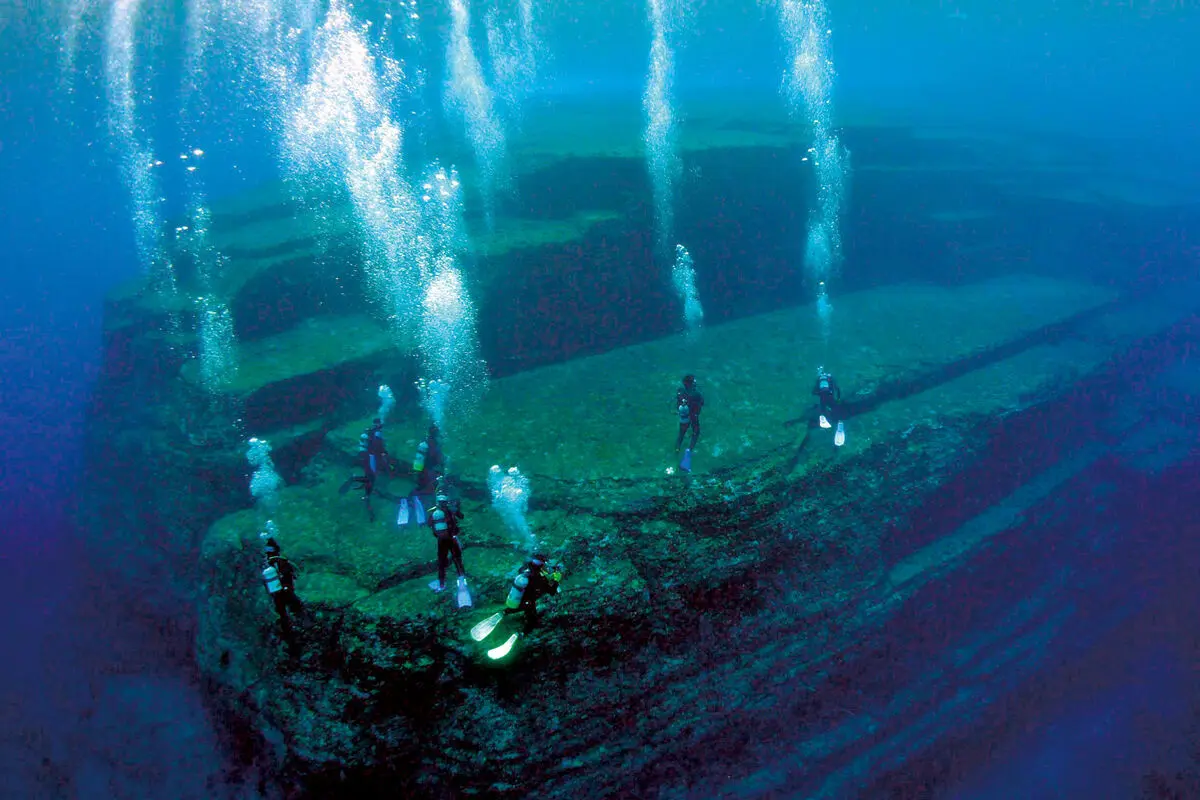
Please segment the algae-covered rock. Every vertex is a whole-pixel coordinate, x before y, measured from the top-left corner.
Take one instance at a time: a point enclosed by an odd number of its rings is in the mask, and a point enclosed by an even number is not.
[[[709,398],[702,449],[692,475],[670,474],[673,417],[669,404],[683,340],[650,343],[494,382],[476,421],[478,437],[459,440],[451,454],[453,486],[465,512],[462,539],[475,605],[467,611],[427,587],[436,574],[434,541],[427,528],[396,525],[395,502],[414,488],[403,474],[382,478],[371,521],[356,492],[340,494],[359,420],[330,431],[324,442],[340,452],[313,459],[299,483],[282,491],[275,517],[285,551],[302,569],[297,589],[308,607],[299,624],[302,654],[292,659],[273,634],[275,622],[253,564],[259,516],[247,510],[224,517],[211,528],[201,557],[211,578],[201,618],[201,664],[227,701],[284,733],[289,767],[316,788],[341,775],[356,792],[396,784],[515,796],[606,795],[629,791],[628,775],[651,771],[669,754],[728,732],[741,715],[757,713],[752,682],[786,679],[771,672],[784,659],[798,659],[793,669],[815,670],[925,585],[986,543],[989,527],[949,537],[891,563],[884,538],[986,446],[988,425],[1097,366],[1124,342],[1167,325],[1157,308],[1116,309],[1104,291],[1062,282],[1021,278],[953,290],[902,286],[844,298],[838,312],[860,324],[859,346],[834,365],[848,394],[850,440],[839,450],[808,424],[810,371],[778,369],[779,361],[813,362],[803,351],[818,344],[803,312],[766,315],[714,330],[698,373]],[[521,629],[519,620],[506,619],[482,645],[471,641],[469,628],[498,609],[528,548],[490,507],[485,482],[488,464],[516,462],[533,477],[529,521],[541,547],[568,566],[560,594],[545,601],[544,620],[501,662],[484,653]],[[559,424],[558,409],[583,404],[598,410]],[[895,330],[898,317],[916,317],[921,323]],[[872,336],[873,319],[894,332]],[[1112,326],[1112,313],[1140,319]]]
[[[217,709],[258,731],[284,776],[312,796],[640,796],[651,785],[678,797],[694,775],[712,775],[722,757],[753,763],[763,733],[841,713],[807,697],[909,600],[965,568],[989,543],[1097,457],[1095,450],[1059,440],[1087,433],[1041,410],[1131,346],[1193,312],[1184,304],[1149,299],[1124,305],[1106,288],[1031,275],[954,285],[895,285],[836,296],[834,333],[826,340],[811,307],[787,308],[708,327],[698,337],[662,336],[668,323],[628,330],[635,320],[653,260],[643,232],[644,198],[612,176],[622,169],[644,177],[641,146],[614,145],[612,130],[586,130],[564,117],[538,121],[539,137],[512,142],[521,213],[500,214],[492,231],[469,213],[474,245],[464,264],[480,307],[482,350],[495,354],[531,328],[520,307],[545,303],[553,278],[558,326],[505,360],[472,417],[454,419],[446,432],[447,487],[464,512],[460,537],[473,607],[457,608],[451,564],[447,592],[434,594],[437,546],[428,526],[398,523],[399,503],[415,497],[410,458],[429,421],[417,409],[412,349],[376,311],[358,276],[359,236],[347,197],[321,186],[298,198],[282,183],[213,205],[212,245],[230,261],[207,289],[233,310],[237,370],[218,392],[202,386],[191,314],[201,287],[183,264],[180,298],[163,298],[139,283],[113,295],[106,310],[106,359],[89,430],[89,491],[82,505],[95,552],[151,583],[148,604],[198,609],[197,657]],[[780,113],[699,106],[680,140],[683,155],[793,147],[796,132]],[[542,601],[542,621],[526,633],[520,616],[506,616],[482,644],[471,639],[471,627],[502,609],[513,578],[536,548],[566,567],[559,593]],[[382,473],[369,507],[353,483],[359,436],[374,414],[377,386],[385,380],[400,397],[384,431],[396,468]],[[287,647],[264,583],[261,533],[269,515],[298,574],[294,648]],[[707,402],[690,474],[675,451],[675,389],[683,372],[696,373]],[[517,466],[530,481],[528,532],[513,529],[493,508],[486,476],[491,465]],[[844,391],[847,441],[841,448],[811,420],[816,367],[834,370]],[[271,507],[251,505],[244,441],[267,437],[284,484]],[[871,719],[834,725],[800,749],[797,759],[851,755],[874,735]],[[1062,443],[1067,456],[1051,466],[1001,446],[1008,440]],[[632,106],[607,118],[637,143],[642,111]],[[989,212],[933,212],[937,226],[986,223]],[[572,192],[584,162],[603,163],[591,192]],[[799,707],[789,719],[768,706],[785,686]],[[510,655],[492,660],[486,652],[520,633]],[[728,270],[764,269],[730,250]],[[621,299],[589,298],[587,292],[614,286]],[[593,338],[556,339],[568,324]],[[932,508],[954,524],[928,525]]]
[[[287,648],[261,578],[264,510],[250,507],[242,441],[207,436],[203,411],[210,401],[184,378],[157,390],[163,402],[134,406],[143,427],[130,431],[115,425],[105,445],[113,460],[146,457],[164,477],[131,490],[114,477],[103,518],[128,522],[108,530],[109,541],[128,549],[151,546],[146,536],[181,522],[196,527],[190,539],[199,564],[184,583],[199,612],[197,655],[218,707],[250,723],[270,745],[283,773],[314,794],[390,791],[508,796],[627,796],[638,780],[671,781],[668,764],[716,741],[746,756],[737,728],[763,712],[759,698],[785,681],[816,682],[852,643],[884,623],[909,597],[959,568],[1038,497],[1086,463],[1086,451],[1007,500],[982,522],[921,536],[915,514],[938,498],[988,446],[990,430],[1084,378],[1123,347],[1170,325],[1185,309],[1151,303],[1113,305],[1107,291],[1060,281],[1020,277],[952,289],[905,285],[847,296],[839,301],[840,322],[855,329],[854,343],[824,349],[807,308],[759,316],[709,330],[698,344],[679,336],[493,381],[469,429],[449,439],[450,489],[464,513],[461,541],[474,607],[457,609],[451,565],[448,592],[435,594],[436,544],[428,526],[397,524],[398,503],[416,490],[405,463],[424,426],[404,405],[385,430],[398,468],[381,475],[369,512],[351,478],[376,370],[385,369],[391,346],[381,328],[361,316],[337,322],[360,336],[360,349],[327,348],[317,324],[246,344],[245,398],[354,363],[359,415],[327,410],[289,428],[270,420],[288,478],[270,513],[285,553],[299,568],[297,591],[305,607],[294,619],[298,651]],[[486,653],[523,629],[521,617],[506,617],[482,644],[471,640],[470,628],[502,608],[512,580],[535,546],[566,567],[560,593],[542,601],[543,619],[500,661]],[[677,470],[671,402],[681,368],[697,373],[707,399],[703,435],[689,475]],[[829,361],[846,393],[848,442],[839,449],[811,421],[811,379],[820,353],[839,353]],[[532,483],[528,519],[534,541],[512,529],[492,507],[485,477],[494,463],[519,466]],[[213,477],[200,493],[192,475],[201,467]],[[912,531],[900,549],[895,532]]]

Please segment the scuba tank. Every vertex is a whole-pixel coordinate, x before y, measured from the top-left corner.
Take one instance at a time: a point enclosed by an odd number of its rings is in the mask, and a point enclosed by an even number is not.
[[[514,580],[506,601],[506,607],[515,609],[519,606],[529,583],[529,577],[523,572],[516,576]]]
[[[282,585],[278,571],[275,566],[269,564],[262,572],[262,576],[268,591],[272,595],[282,590]]]
[[[413,460],[413,471],[418,473],[424,470],[426,457],[429,447],[427,441],[422,441],[419,445]]]
[[[690,422],[690,408],[686,401],[683,401],[678,408],[679,424],[684,424]]]
[[[449,525],[446,511],[438,505],[432,513],[434,535],[440,538],[448,534]]]

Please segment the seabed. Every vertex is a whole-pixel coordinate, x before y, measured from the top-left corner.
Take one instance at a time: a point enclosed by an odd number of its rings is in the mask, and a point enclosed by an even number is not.
[[[388,381],[402,396],[386,431],[389,450],[404,465],[427,424],[415,406],[412,359],[366,305],[356,271],[327,268],[356,260],[354,227],[337,200],[298,206],[281,184],[214,205],[213,242],[232,261],[216,289],[236,316],[238,370],[216,399],[200,385],[193,335],[163,324],[188,313],[196,287],[184,271],[182,298],[169,303],[135,285],[111,297],[106,332],[107,360],[89,430],[90,487],[83,506],[98,549],[120,569],[163,574],[164,598],[198,608],[197,656],[218,708],[251,723],[280,774],[315,792],[442,791],[515,797],[639,796],[651,785],[664,797],[700,796],[718,780],[749,797],[785,790],[817,797],[851,797],[877,772],[933,745],[1001,683],[1035,667],[1039,650],[1069,622],[1050,580],[1011,600],[1003,625],[968,635],[952,657],[957,693],[937,674],[899,684],[869,713],[851,705],[844,679],[889,682],[889,663],[871,661],[896,619],[997,557],[1043,503],[1130,434],[1134,421],[1116,410],[1124,388],[1116,373],[1158,368],[1145,354],[1198,311],[1176,296],[1129,296],[1040,270],[944,284],[893,282],[836,296],[832,339],[823,340],[811,305],[783,307],[710,325],[698,337],[613,326],[567,361],[544,349],[492,380],[474,414],[449,426],[450,476],[466,515],[462,540],[475,606],[464,611],[427,588],[436,571],[434,540],[423,527],[396,525],[396,501],[415,490],[404,470],[381,481],[372,522],[357,494],[338,491],[353,472],[358,436],[374,415],[374,389]],[[566,258],[586,269],[598,237],[627,236],[645,223],[645,209],[613,195],[609,204],[567,203],[558,218],[500,217],[493,233],[474,236],[480,305],[504,307],[506,287]],[[567,565],[561,595],[546,601],[543,623],[500,665],[483,655],[511,633],[506,621],[482,644],[470,640],[470,626],[498,610],[527,551],[491,508],[485,479],[492,464],[517,465],[532,481],[529,522],[541,546]],[[293,659],[279,641],[275,615],[258,579],[264,510],[250,505],[243,452],[247,435],[266,437],[286,482],[273,515],[285,553],[301,570],[297,588],[309,611],[298,623],[301,654]],[[552,118],[566,133],[513,147],[523,186],[589,159],[641,167],[629,136],[584,138],[563,112]],[[731,107],[692,114],[684,151],[726,160],[796,147],[782,121],[759,125]],[[672,397],[684,371],[696,373],[707,401],[691,475],[678,472]],[[847,444],[839,449],[815,423],[811,383],[819,364],[834,370],[846,396]],[[995,234],[992,209],[929,209],[928,225],[977,226],[983,249]],[[1072,410],[1086,388],[1109,413],[1101,431],[1076,429]],[[759,768],[766,742],[793,741],[790,770]],[[924,174],[920,165],[894,164],[889,172]],[[1055,172],[1043,153],[1029,171]],[[977,143],[951,136],[966,152]]]

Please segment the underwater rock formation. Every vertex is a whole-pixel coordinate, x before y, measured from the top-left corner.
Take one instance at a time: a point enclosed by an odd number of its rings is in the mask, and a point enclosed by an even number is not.
[[[217,400],[200,387],[191,334],[169,328],[158,297],[136,290],[113,296],[107,310],[106,361],[89,424],[89,473],[83,520],[95,555],[138,580],[148,607],[197,610],[197,654],[216,708],[256,730],[284,780],[316,795],[392,792],[437,796],[472,793],[517,797],[634,796],[651,785],[664,796],[686,796],[706,781],[739,777],[752,794],[783,785],[839,796],[863,779],[855,760],[878,749],[885,761],[930,745],[961,709],[940,695],[936,681],[891,686],[883,631],[939,585],[954,582],[993,541],[1100,456],[1070,412],[1082,385],[1112,405],[1111,371],[1194,310],[1151,299],[1123,303],[1108,289],[1034,276],[1010,276],[955,286],[893,285],[841,296],[837,332],[826,344],[810,308],[783,309],[713,325],[695,337],[665,336],[670,326],[629,329],[639,309],[614,305],[588,342],[539,342],[525,370],[503,369],[462,434],[446,443],[451,491],[464,512],[462,541],[474,607],[430,591],[437,548],[426,526],[397,524],[397,503],[417,490],[407,465],[426,426],[414,393],[401,391],[384,435],[401,468],[380,478],[373,520],[347,484],[381,384],[409,388],[417,376],[351,278],[334,277],[327,264],[357,256],[326,205],[326,228],[313,237],[278,187],[213,210],[212,238],[234,261],[224,292],[238,331],[237,373]],[[567,294],[577,288],[579,263],[644,229],[646,217],[615,204],[608,208],[567,208],[554,225],[498,218],[495,234],[478,245],[480,277],[510,269],[504,281],[479,277],[482,315],[495,319],[554,279]],[[543,601],[544,618],[502,661],[485,654],[520,627],[510,618],[481,645],[470,638],[470,627],[498,610],[528,553],[491,506],[487,478],[492,464],[516,464],[534,487],[526,517],[541,547],[567,567],[560,594]],[[262,524],[247,489],[244,441],[265,437],[285,485],[272,516],[285,555],[299,568],[295,650],[286,647],[262,579]],[[679,471],[672,397],[683,370],[696,373],[708,404],[690,474]],[[754,771],[762,747],[784,728],[807,730],[796,761],[821,765],[833,784]],[[812,382],[819,364],[834,370],[845,393],[847,441],[841,448],[813,422]],[[998,663],[1013,663],[1056,618],[1017,615],[990,640],[1008,658],[972,664],[986,678]],[[896,689],[890,714],[855,715],[847,677]],[[498,330],[481,324],[486,354],[536,314]]]
[[[992,424],[1101,364],[1131,335],[1099,289],[1021,277],[953,290],[917,286],[885,289],[844,298],[840,311],[856,330],[856,346],[839,364],[839,381],[850,390],[849,442],[837,451],[809,423],[808,372],[793,365],[815,362],[818,333],[801,309],[732,322],[690,354],[710,400],[693,475],[670,474],[672,423],[662,420],[684,339],[661,340],[496,381],[476,421],[473,440],[458,443],[452,470],[465,513],[465,558],[477,604],[468,614],[428,591],[435,547],[425,528],[397,526],[392,512],[370,522],[339,486],[350,472],[358,432],[369,420],[318,413],[311,422],[257,419],[298,450],[275,517],[286,554],[302,569],[297,589],[309,609],[298,623],[302,654],[292,661],[280,644],[272,611],[260,582],[259,519],[242,497],[234,458],[212,466],[226,492],[182,493],[179,486],[146,487],[165,518],[217,517],[200,538],[199,659],[228,712],[250,716],[295,778],[310,788],[442,785],[517,795],[564,796],[581,780],[594,791],[627,792],[631,778],[685,756],[690,742],[750,747],[732,733],[777,681],[817,681],[831,658],[986,541],[988,530],[964,530],[899,555],[887,537],[986,449]],[[519,459],[539,487],[529,520],[549,550],[568,565],[568,576],[539,629],[521,641],[513,659],[493,665],[465,631],[497,608],[524,556],[487,504],[487,466],[502,459]],[[279,382],[284,403],[313,368],[367,388],[377,383],[352,371],[355,362],[383,357],[369,348],[340,351],[347,362],[314,368],[312,343],[297,335],[270,347],[244,346],[241,390],[248,399]],[[155,471],[170,453],[194,466],[187,439],[146,456]],[[382,484],[392,496],[407,496],[413,486],[400,476]],[[415,447],[418,421],[410,419],[411,439],[392,442],[400,455]],[[1164,323],[1150,316],[1131,323],[1139,334]],[[543,788],[526,784],[529,774],[543,775]]]
[[[1075,333],[1109,306],[1102,290],[1023,277],[955,290],[911,286],[846,297],[842,314],[859,322],[857,354],[848,354],[839,379],[854,390],[849,442],[838,451],[810,424],[809,374],[789,367],[814,360],[819,332],[803,308],[726,324],[696,355],[711,409],[692,475],[670,474],[672,423],[662,417],[682,339],[661,340],[496,381],[476,423],[474,441],[462,443],[453,464],[465,514],[464,554],[477,605],[467,613],[429,591],[434,545],[424,528],[396,526],[394,513],[369,523],[353,501],[337,495],[362,418],[332,432],[300,484],[284,490],[276,518],[291,557],[303,567],[299,590],[312,613],[301,626],[302,656],[292,662],[280,645],[265,594],[253,579],[259,559],[254,512],[242,510],[219,520],[204,539],[200,659],[230,705],[248,711],[276,734],[290,765],[309,780],[372,789],[392,781],[539,796],[629,792],[630,775],[654,773],[667,758],[685,757],[689,743],[749,744],[733,735],[773,683],[797,680],[801,665],[814,681],[824,664],[986,541],[988,530],[966,530],[899,555],[885,538],[986,447],[990,422],[1112,354],[1109,341],[1082,345]],[[499,607],[523,555],[486,501],[487,463],[499,455],[520,458],[539,486],[528,519],[546,548],[568,565],[568,576],[539,629],[520,641],[511,663],[492,664],[466,630]],[[555,417],[560,408],[577,409],[565,430]],[[962,325],[988,311],[990,324]],[[397,477],[396,497],[413,488]],[[504,641],[504,626],[486,646]]]

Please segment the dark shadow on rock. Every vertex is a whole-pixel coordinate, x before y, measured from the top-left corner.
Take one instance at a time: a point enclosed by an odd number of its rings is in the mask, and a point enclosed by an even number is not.
[[[283,440],[273,451],[272,455],[276,469],[287,485],[293,485],[300,482],[303,471],[318,453],[323,445],[326,437],[333,426],[326,423],[318,429],[292,439]]]
[[[248,396],[245,402],[245,421],[249,429],[258,431],[271,430],[305,423],[318,418],[327,418],[327,425],[333,425],[339,418],[339,414],[353,407],[362,395],[358,388],[374,379],[373,364],[366,360],[341,364],[333,368],[276,382],[262,387]]]
[[[1194,332],[1200,324],[1200,315],[1183,318],[1163,332],[1139,340],[1053,400],[1006,417],[987,432],[986,455],[938,487],[916,512],[907,516],[914,521],[892,531],[885,539],[885,556],[893,562],[946,535],[1082,445],[1112,438],[1101,426],[1134,384],[1149,380],[1153,374],[1183,357],[1195,341]]]
[[[375,588],[375,592],[381,592],[409,581],[418,579],[425,576],[436,575],[437,569],[437,563],[435,559],[412,563],[379,581]],[[473,542],[466,542],[461,545],[464,555],[464,563],[467,560],[464,554],[472,550],[484,549],[507,550],[511,548],[506,544],[493,544]],[[451,575],[457,575],[452,565],[448,568],[447,577],[447,586],[451,585]],[[436,551],[436,543],[431,535],[430,540],[430,551]],[[471,580],[470,571],[467,580]],[[465,566],[470,567],[469,563]]]
[[[1081,324],[1109,313],[1122,307],[1126,301],[1119,299],[1080,312],[1058,322],[1034,330],[1008,342],[979,351],[964,358],[901,380],[883,384],[868,397],[857,401],[852,399],[843,403],[843,418],[847,419],[874,410],[885,403],[909,397],[934,388],[970,373],[1003,361],[1035,347],[1052,343],[1067,337]]]

